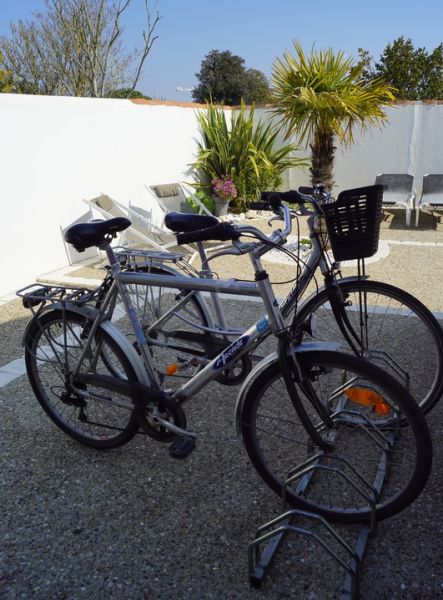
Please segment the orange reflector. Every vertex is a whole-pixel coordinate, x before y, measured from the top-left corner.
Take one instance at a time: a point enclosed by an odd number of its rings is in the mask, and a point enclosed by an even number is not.
[[[374,411],[379,415],[387,415],[389,414],[391,409],[390,405],[384,402],[381,402],[381,403],[374,405]]]
[[[177,372],[178,368],[177,364],[174,363],[167,366],[165,371],[166,375],[173,375]]]
[[[391,406],[385,402],[383,396],[368,387],[359,387],[351,387],[344,391],[348,399],[363,406],[372,406],[377,414],[381,415],[385,415],[389,414]]]

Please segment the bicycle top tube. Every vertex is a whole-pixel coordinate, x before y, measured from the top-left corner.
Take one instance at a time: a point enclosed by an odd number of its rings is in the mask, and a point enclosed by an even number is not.
[[[176,289],[185,290],[213,292],[221,292],[229,294],[252,296],[260,296],[259,291],[255,282],[240,281],[233,278],[224,280],[203,278],[169,274],[157,274],[148,272],[126,271],[122,271],[115,274],[114,278],[123,284],[150,285],[158,287],[168,287]]]

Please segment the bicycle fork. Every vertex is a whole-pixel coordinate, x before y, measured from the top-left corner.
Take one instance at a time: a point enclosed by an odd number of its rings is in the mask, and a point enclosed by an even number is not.
[[[294,381],[297,381],[310,402],[321,418],[323,423],[327,422],[330,427],[332,422],[328,416],[326,410],[317,399],[315,393],[305,380],[304,376],[297,362],[296,356],[292,354],[284,320],[271,286],[267,272],[262,268],[258,257],[252,254],[251,259],[255,269],[255,279],[265,306],[268,312],[268,316],[272,328],[279,341],[278,346],[278,356],[285,384],[292,403],[300,420],[313,442],[324,452],[333,451],[333,445],[328,441],[323,439],[321,435],[312,422],[298,394]]]
[[[297,357],[290,350],[290,344],[286,333],[278,335],[279,339],[278,350],[279,362],[286,387],[290,398],[296,412],[301,422],[309,436],[315,445],[325,452],[330,452],[334,450],[334,445],[328,440],[323,439],[322,435],[313,423],[303,404],[296,387],[295,382],[297,382],[306,397],[319,416],[322,422],[326,424],[330,427],[333,426],[333,422],[326,409],[319,401],[315,393],[297,361]]]
[[[360,320],[361,338],[356,332],[349,320],[346,310],[344,309],[345,303],[341,290],[335,284],[334,278],[330,275],[325,275],[325,287],[332,311],[338,326],[344,338],[350,347],[353,353],[357,356],[361,356],[365,349],[364,335],[366,324],[366,298],[364,298],[363,306],[360,300]],[[356,343],[360,346],[361,351],[358,350]]]

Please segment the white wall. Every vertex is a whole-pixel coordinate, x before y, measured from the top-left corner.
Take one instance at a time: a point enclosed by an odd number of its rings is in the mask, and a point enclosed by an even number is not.
[[[124,203],[131,201],[141,206],[150,206],[152,202],[144,186],[189,179],[189,165],[194,159],[195,138],[198,134],[194,109],[173,106],[141,105],[125,100],[103,100],[63,97],[52,97],[0,94],[0,129],[2,141],[0,145],[2,228],[0,242],[1,269],[0,286],[0,297],[35,280],[37,276],[68,264],[59,228],[68,225],[88,209],[82,198],[91,198],[103,192]]]
[[[68,264],[59,226],[65,227],[84,213],[87,208],[81,198],[91,198],[103,192],[124,203],[132,202],[148,208],[152,203],[144,186],[190,179],[189,168],[195,157],[195,138],[199,137],[195,106],[137,104],[127,100],[106,100],[0,94],[0,159],[1,221],[0,254],[1,258],[0,297],[35,280],[37,276]],[[443,104],[408,103],[388,110],[389,124],[380,130],[373,128],[361,135],[357,132],[354,145],[337,150],[335,173],[337,190],[373,183],[376,174],[380,172],[409,172],[416,175],[417,188],[425,172],[443,172],[443,159],[440,145],[443,138]],[[309,175],[298,170],[288,174],[287,185],[292,188],[309,182]]]
[[[386,110],[388,121],[386,125],[379,127],[374,126],[362,132],[357,130],[354,136],[354,144],[344,147],[338,143],[334,166],[335,194],[341,190],[373,184],[378,173],[409,173],[414,175],[414,186],[420,195],[423,175],[427,173],[443,173],[443,152],[441,148],[443,140],[443,104],[435,103],[424,104],[418,102],[399,104]],[[309,174],[298,170],[290,173],[290,182],[293,187],[309,184]]]

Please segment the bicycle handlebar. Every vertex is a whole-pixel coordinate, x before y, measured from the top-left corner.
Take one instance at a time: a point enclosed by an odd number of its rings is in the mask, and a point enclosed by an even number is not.
[[[281,203],[283,201],[291,203],[299,203],[304,201],[300,194],[297,190],[288,190],[290,191],[274,193],[276,192],[261,192],[261,199],[269,202],[272,196],[277,195]]]
[[[182,244],[205,241],[225,241],[238,239],[241,235],[237,230],[237,228],[229,223],[224,222],[205,229],[176,234],[178,245]]]
[[[314,187],[301,186],[296,190],[291,190],[284,192],[269,192],[265,191],[261,193],[261,202],[252,202],[249,208],[257,210],[269,210],[278,213],[282,200],[293,204],[299,204],[301,209],[306,203],[313,204],[317,209],[322,202],[327,201],[331,198],[330,193],[325,191],[325,185],[319,184]]]
[[[278,213],[283,201],[294,203],[300,203],[304,200],[296,190],[290,190],[286,192],[261,192],[261,202],[254,202],[250,203],[250,208],[254,210],[270,210]]]
[[[292,228],[290,209],[279,200],[278,201],[280,205],[278,211],[284,220],[285,226],[283,231],[274,231],[271,237],[268,236],[255,227],[247,225],[235,225],[225,222],[220,223],[212,227],[207,228],[190,232],[185,232],[176,234],[177,242],[179,245],[189,243],[207,241],[221,241],[238,240],[243,234],[252,234],[264,243],[271,241],[274,245],[284,243]],[[267,203],[264,203],[267,207],[272,206]],[[277,202],[273,205],[277,208]]]
[[[319,199],[315,198],[316,192],[324,195],[325,199],[331,196],[324,192],[324,186],[316,186],[315,188],[301,187],[297,190],[291,190],[284,192],[261,192],[261,202],[250,202],[250,208],[254,210],[267,210],[278,214],[284,222],[284,230],[277,230],[269,237],[255,227],[246,225],[245,226],[235,225],[225,222],[216,225],[205,229],[176,234],[178,244],[182,244],[206,241],[222,241],[237,240],[244,234],[253,234],[261,241],[279,245],[284,244],[292,229],[292,220],[291,211],[283,201],[299,204],[302,214],[312,214],[303,206],[307,203],[311,203],[319,211]]]

